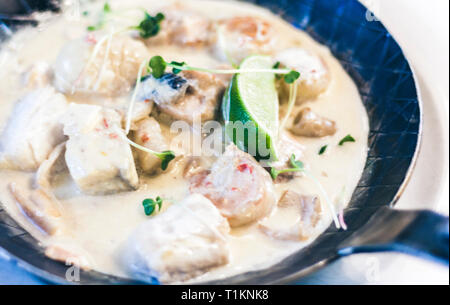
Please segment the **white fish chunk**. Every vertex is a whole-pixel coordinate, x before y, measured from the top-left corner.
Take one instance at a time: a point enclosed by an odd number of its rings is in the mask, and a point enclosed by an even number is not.
[[[137,124],[137,129],[134,133],[134,141],[138,144],[157,152],[160,152],[168,150],[168,146],[164,137],[161,130],[159,123],[152,117],[141,120]],[[157,157],[152,154],[139,150],[138,149],[137,154],[138,161],[140,166],[143,171],[151,174],[156,172],[161,166],[161,159]]]
[[[140,41],[127,36],[114,36],[110,42],[110,48],[107,47],[109,42],[107,40],[101,45],[97,54],[93,56],[96,44],[102,38],[82,39],[74,40],[70,42],[62,48],[60,53],[54,64],[54,85],[57,90],[66,94],[84,94],[95,95],[103,97],[117,97],[129,91],[135,83],[139,68],[142,62],[149,57],[148,51],[144,44]]]
[[[138,185],[138,177],[131,149],[124,139],[124,132],[121,126],[121,117],[116,111],[95,105],[77,104],[70,104],[67,114],[61,119],[64,124],[64,132],[69,138],[66,144],[65,160],[70,173],[80,190],[87,194],[96,195],[107,194],[135,189]]]
[[[51,87],[45,87],[31,92],[18,101],[12,112],[0,139],[0,168],[6,168],[27,171],[35,171],[43,161],[45,161],[56,145],[61,144],[64,140],[63,127],[60,121],[60,117],[66,112],[68,105],[67,100],[63,95],[58,93]]]
[[[267,215],[276,204],[275,192],[272,180],[267,171],[250,155],[238,149],[235,145],[232,144],[227,147],[225,152],[213,165],[209,171],[200,174],[193,177],[190,189],[192,193],[199,193],[211,200],[228,220],[232,227],[244,225],[259,219]]]
[[[129,271],[132,275],[145,280],[155,278],[164,283],[170,283],[188,280],[204,273],[211,269],[228,263],[229,259],[228,238],[230,229],[227,221],[208,199],[198,194],[193,194],[181,202],[171,206],[164,212],[152,217],[137,228],[131,235],[125,246],[122,258]]]
[[[320,137],[331,136],[335,134],[337,130],[336,123],[333,121],[324,117],[320,116],[314,112],[308,106],[299,111],[293,122],[293,124],[290,130],[294,134],[299,136],[312,137]]]

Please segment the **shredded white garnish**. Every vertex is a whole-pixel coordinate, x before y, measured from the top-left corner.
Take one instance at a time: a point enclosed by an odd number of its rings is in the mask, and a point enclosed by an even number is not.
[[[136,82],[135,88],[128,108],[126,126],[125,133],[128,134],[131,128],[131,119],[134,106],[136,98],[140,88],[141,80],[142,76],[142,72],[144,68],[147,63],[147,61],[143,61],[140,66],[139,69]]]
[[[107,48],[106,48],[102,64],[101,68],[98,74],[98,77],[94,86],[94,91],[97,91],[98,89],[105,70],[107,61],[108,61],[108,57],[110,52],[112,39],[113,35],[113,32],[112,32],[108,35],[107,42]]]
[[[291,113],[292,113],[293,107],[294,106],[297,95],[298,86],[297,85],[297,81],[293,82],[295,83],[290,84],[290,89],[287,113],[286,113],[284,118],[283,119],[279,129],[280,133],[282,131],[289,118]]]
[[[146,152],[152,154],[158,153],[143,146],[136,143],[131,140],[130,140],[125,134],[123,138],[127,141],[125,142],[127,142],[132,146],[138,149]]]

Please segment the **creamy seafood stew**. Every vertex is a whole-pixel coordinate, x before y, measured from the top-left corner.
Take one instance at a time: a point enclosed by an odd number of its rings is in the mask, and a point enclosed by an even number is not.
[[[166,283],[216,279],[270,266],[308,244],[337,218],[337,225],[345,228],[345,215],[339,213],[347,204],[362,172],[367,153],[368,118],[355,85],[328,49],[266,10],[249,4],[227,1],[175,1],[131,0],[83,4],[80,19],[70,9],[57,16],[40,15],[40,27],[22,29],[3,45],[0,54],[0,202],[9,214],[41,243],[50,259],[73,262],[84,268],[121,276],[144,279],[155,277]],[[302,161],[306,171],[287,171],[272,179],[269,168],[265,168],[251,156],[228,142],[212,156],[193,156],[192,150],[175,144],[176,139],[206,138],[192,120],[195,112],[204,122],[210,120],[222,121],[220,109],[223,95],[230,83],[231,75],[192,71],[173,71],[168,67],[162,78],[148,74],[141,64],[158,54],[167,60],[212,69],[233,69],[232,65],[253,54],[266,55],[283,67],[300,72],[300,78],[294,83],[298,90],[292,112],[277,138],[278,159],[271,167],[281,171],[294,168],[291,157]],[[280,121],[288,112],[289,86],[277,77]],[[172,150],[175,156],[164,171],[160,159],[139,146],[158,152]],[[151,28],[126,30],[143,19],[143,9],[148,11]],[[191,129],[181,135],[171,128],[171,123],[185,121]],[[157,13],[164,14],[164,20],[158,20]],[[131,100],[135,106],[129,111]]]

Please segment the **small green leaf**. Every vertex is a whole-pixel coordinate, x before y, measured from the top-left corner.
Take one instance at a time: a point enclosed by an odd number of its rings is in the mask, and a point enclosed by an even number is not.
[[[187,65],[185,62],[179,62],[173,61],[169,64],[175,66],[179,66],[181,68]],[[175,67],[174,66],[172,71],[174,74],[178,74],[184,70]]]
[[[155,211],[155,207],[156,205],[154,200],[152,199],[146,199],[142,202],[144,209],[144,211],[147,216],[150,216]]]
[[[294,70],[293,70],[284,76],[285,83],[291,84],[295,82],[300,76],[300,73]]]
[[[273,180],[274,180],[281,174],[291,172],[299,172],[304,170],[304,164],[302,161],[298,161],[294,159],[296,158],[294,154],[292,154],[290,158],[290,160],[291,168],[280,170],[276,170],[276,169],[272,167],[270,173]]]
[[[296,158],[294,154],[292,154],[290,160],[291,165],[293,168],[300,169],[300,170],[304,169],[304,163],[301,161],[296,161],[295,158]]]
[[[273,180],[277,180],[276,179],[280,173],[281,172],[272,167],[270,173]]]
[[[107,1],[104,5],[103,10],[105,13],[109,13],[111,12],[111,8],[108,2]]]
[[[344,143],[349,142],[356,142],[356,141],[349,133],[348,135],[344,137],[344,138],[340,140],[339,145],[340,146],[342,146]]]
[[[86,17],[87,16],[89,15],[89,11],[84,11],[83,10],[82,15]]]
[[[95,26],[88,26],[87,29],[87,31],[96,31],[97,29],[97,27]]]
[[[278,69],[280,67],[281,63],[278,61],[273,65],[273,69]]]
[[[167,65],[163,58],[160,56],[155,56],[153,57],[152,57],[149,63],[149,67],[150,65],[152,75],[156,78],[160,78],[164,75],[166,68]]]
[[[320,155],[324,154],[327,149],[328,145],[325,145],[321,147],[318,154]]]
[[[174,153],[171,151],[164,151],[161,155],[160,157],[162,161],[161,165],[161,169],[164,170],[166,170],[170,162],[176,157]]]
[[[147,39],[151,37],[155,36],[159,33],[160,29],[160,24],[165,18],[165,17],[162,13],[158,13],[155,17],[152,16],[146,12],[145,13],[145,17],[135,29],[139,30],[139,33],[142,38]]]

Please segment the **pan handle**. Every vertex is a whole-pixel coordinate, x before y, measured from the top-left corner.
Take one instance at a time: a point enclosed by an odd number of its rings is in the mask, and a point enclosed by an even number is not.
[[[370,252],[393,251],[402,252],[437,261],[447,265],[449,264],[449,218],[428,210],[411,211],[395,210],[388,207],[383,207],[375,213],[367,223],[339,245],[339,255],[348,255],[354,253],[365,253]]]

